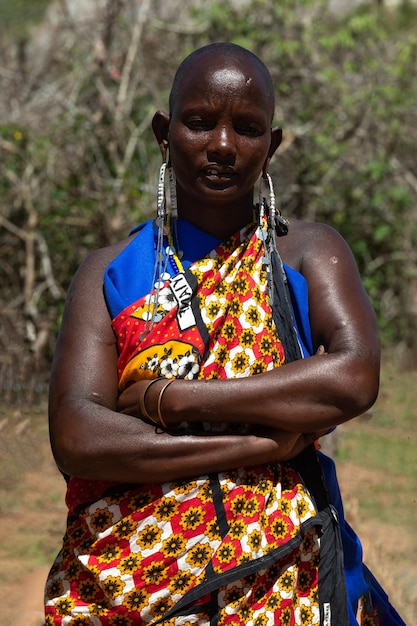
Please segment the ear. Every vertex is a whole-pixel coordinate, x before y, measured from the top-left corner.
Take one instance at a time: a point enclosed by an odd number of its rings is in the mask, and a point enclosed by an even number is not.
[[[157,111],[152,120],[152,128],[159,145],[163,160],[163,162],[166,162],[167,152],[169,141],[168,142],[169,131],[170,117],[165,113],[161,111]]]
[[[271,140],[267,158],[264,164],[262,172],[263,177],[265,178],[269,168],[269,164],[272,157],[277,149],[281,143],[282,139],[282,129],[278,126],[271,129]]]

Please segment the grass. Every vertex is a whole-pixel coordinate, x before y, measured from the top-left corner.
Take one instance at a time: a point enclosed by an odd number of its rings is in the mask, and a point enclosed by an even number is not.
[[[375,405],[369,413],[343,426],[337,457],[337,463],[347,511],[346,516],[365,543],[365,560],[388,593],[392,602],[408,626],[417,626],[417,535],[416,531],[417,517],[417,430],[416,391],[417,371],[399,372],[390,364],[383,363],[380,395]]]
[[[415,540],[413,549],[417,549],[417,540],[415,529],[417,518],[417,430],[416,391],[417,373],[413,371],[398,374],[392,366],[386,365],[382,370],[380,395],[375,405],[370,413],[344,426],[338,456],[338,464],[349,462],[359,467],[373,468],[381,473],[382,479],[379,484],[373,484],[371,489],[366,483],[359,486],[358,497],[360,507],[369,518],[390,524],[403,525],[410,531]]]

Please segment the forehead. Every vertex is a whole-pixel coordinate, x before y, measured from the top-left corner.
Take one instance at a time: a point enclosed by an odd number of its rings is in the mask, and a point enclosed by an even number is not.
[[[214,103],[220,100],[229,102],[233,100],[240,102],[246,106],[260,106],[273,114],[274,100],[269,83],[256,64],[250,59],[232,59],[208,54],[194,60],[189,66],[183,76],[177,92],[175,107],[182,108],[192,102],[203,101],[209,103]]]

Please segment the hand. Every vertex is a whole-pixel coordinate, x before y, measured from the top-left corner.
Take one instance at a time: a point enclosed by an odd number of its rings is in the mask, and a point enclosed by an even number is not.
[[[125,414],[140,418],[143,417],[140,410],[139,399],[149,382],[148,378],[135,382],[128,387],[119,395],[116,408],[119,413]]]
[[[325,429],[309,433],[294,433],[282,430],[267,428],[257,429],[254,434],[274,440],[277,444],[274,461],[279,462],[287,461],[295,457],[299,454],[312,443],[313,443],[328,431]]]

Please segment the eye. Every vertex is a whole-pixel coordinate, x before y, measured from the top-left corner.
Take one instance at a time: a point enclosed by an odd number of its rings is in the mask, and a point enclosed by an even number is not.
[[[200,131],[206,131],[211,129],[212,128],[212,124],[209,120],[201,118],[193,118],[185,121],[185,125],[191,130]]]
[[[240,134],[255,137],[259,136],[262,134],[258,129],[254,127],[250,127],[238,126],[237,128],[236,126],[236,131]]]

